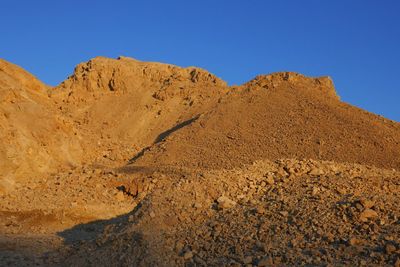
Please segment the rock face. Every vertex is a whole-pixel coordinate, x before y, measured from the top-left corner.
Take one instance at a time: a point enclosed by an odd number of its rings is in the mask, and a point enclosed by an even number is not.
[[[47,87],[34,77],[15,65],[0,59],[0,183],[0,193],[10,190],[14,187],[15,183],[23,179],[27,180],[56,170],[59,165],[70,165],[79,164],[80,156],[80,143],[74,135],[73,126],[68,119],[57,112],[46,94]]]
[[[204,70],[195,67],[183,68],[168,64],[145,62],[138,61],[132,58],[124,57],[120,57],[116,60],[102,57],[98,57],[80,64],[75,68],[73,75],[59,85],[57,89],[66,90],[69,92],[77,93],[77,91],[87,91],[93,93],[97,93],[107,91],[126,92],[134,90],[152,89],[147,87],[155,87],[168,93],[172,96],[185,88],[179,87],[193,87],[194,84],[201,84],[206,91],[211,87],[225,87],[226,83],[212,74]]]

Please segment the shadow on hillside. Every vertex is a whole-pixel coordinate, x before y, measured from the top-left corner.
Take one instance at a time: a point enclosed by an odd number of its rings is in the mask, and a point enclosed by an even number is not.
[[[166,138],[171,134],[176,131],[184,127],[189,125],[195,121],[201,116],[199,115],[195,116],[195,117],[185,121],[179,124],[178,124],[170,129],[165,131],[158,135],[154,142],[155,144],[160,142],[164,140]]]
[[[57,233],[57,235],[63,238],[66,245],[74,244],[78,242],[85,241],[93,241],[97,240],[103,236],[103,234],[107,234],[107,226],[113,226],[112,232],[118,232],[118,225],[123,225],[123,223],[128,221],[129,216],[134,215],[141,208],[142,204],[140,202],[131,212],[124,214],[118,216],[110,219],[98,220],[91,222],[76,225],[68,229],[61,232]]]
[[[170,135],[174,132],[184,127],[189,125],[195,121],[201,116],[199,115],[196,116],[179,124],[178,124],[171,128],[159,134],[155,140],[154,139],[153,145],[161,142]],[[130,159],[128,162],[128,164],[132,164],[133,163],[138,159],[144,155],[146,151],[147,151],[150,149],[152,145],[144,148]]]

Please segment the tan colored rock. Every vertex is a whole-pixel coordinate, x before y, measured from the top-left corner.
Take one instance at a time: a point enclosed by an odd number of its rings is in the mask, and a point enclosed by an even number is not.
[[[268,175],[266,179],[266,182],[270,185],[274,185],[275,181],[273,176],[272,175]]]
[[[260,215],[265,214],[266,211],[264,207],[262,206],[258,206],[256,209],[256,213],[260,214],[262,214]]]
[[[394,267],[400,267],[400,258],[399,256],[395,262]]]
[[[324,171],[322,169],[318,168],[312,168],[308,173],[309,175],[316,176],[323,175],[324,173]]]
[[[361,213],[359,217],[360,221],[365,222],[366,222],[370,219],[374,219],[378,217],[378,213],[375,211],[371,209],[366,209],[362,212]]]
[[[375,201],[366,199],[361,199],[360,202],[362,206],[366,209],[370,209],[371,208],[375,205]]]
[[[218,208],[221,209],[229,209],[234,207],[237,203],[234,201],[225,196],[222,196],[217,199]]]
[[[244,258],[243,261],[244,264],[251,264],[253,261],[253,257],[252,256],[248,256]]]
[[[350,245],[353,246],[363,245],[365,242],[364,240],[358,238],[354,238],[354,237],[350,239],[349,242]]]
[[[183,257],[185,260],[189,260],[189,259],[193,258],[194,255],[192,251],[188,251],[184,253]]]
[[[263,267],[268,266],[272,266],[274,263],[271,257],[267,256],[266,256],[262,258],[258,261],[257,266]]]
[[[396,251],[396,247],[392,244],[387,244],[385,247],[385,251],[387,254],[391,254]]]
[[[120,201],[124,201],[125,199],[124,193],[122,191],[118,191],[115,196],[116,200]]]

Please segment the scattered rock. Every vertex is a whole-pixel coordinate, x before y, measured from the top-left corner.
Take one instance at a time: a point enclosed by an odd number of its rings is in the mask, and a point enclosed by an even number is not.
[[[396,247],[395,246],[391,244],[387,244],[385,247],[385,251],[387,254],[391,254],[396,251]]]
[[[122,191],[118,191],[115,196],[118,201],[124,201],[125,199],[124,193]]]
[[[352,246],[356,246],[364,244],[364,241],[360,239],[356,238],[352,238],[349,240],[349,244]]]
[[[308,173],[309,175],[314,176],[319,176],[324,174],[324,171],[322,169],[318,168],[312,168]]]
[[[217,199],[218,207],[220,209],[229,209],[234,207],[237,203],[234,201],[225,196],[222,196]]]
[[[370,209],[371,208],[375,205],[375,201],[366,199],[361,199],[360,202],[362,206],[366,209]]]
[[[279,212],[282,216],[287,217],[288,216],[288,212],[286,211],[281,211]]]
[[[360,214],[359,219],[359,220],[363,222],[367,222],[370,219],[374,219],[378,217],[378,213],[375,211],[371,209],[366,209]]]
[[[252,256],[248,256],[244,258],[243,261],[244,264],[251,264],[253,261],[253,257]]]
[[[257,266],[272,266],[274,263],[271,257],[267,256],[266,256],[262,258],[258,261]]]
[[[273,176],[272,175],[268,175],[266,178],[266,182],[270,185],[274,185],[275,181]]]
[[[256,213],[261,214],[265,214],[266,211],[264,207],[262,206],[258,206],[256,209]]]
[[[183,258],[186,260],[190,260],[189,259],[193,258],[194,255],[192,251],[187,251],[183,254]]]
[[[313,187],[312,191],[312,195],[314,196],[318,194],[320,191],[321,190],[317,187]]]
[[[199,202],[195,202],[197,203],[194,203],[193,207],[197,209],[198,209],[202,208],[202,204]]]
[[[180,253],[183,249],[185,245],[185,243],[181,241],[177,241],[175,245],[175,252]]]

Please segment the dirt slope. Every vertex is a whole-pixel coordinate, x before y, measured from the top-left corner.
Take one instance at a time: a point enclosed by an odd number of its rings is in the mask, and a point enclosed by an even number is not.
[[[173,134],[163,142],[154,147],[135,163],[136,165],[164,164],[210,168],[230,168],[259,159],[299,158],[331,160],[342,162],[362,163],[381,167],[400,168],[400,125],[394,122],[341,102],[337,96],[331,80],[327,77],[313,79],[294,73],[278,73],[260,77],[232,90],[230,94],[220,99],[219,104],[190,125]]]

